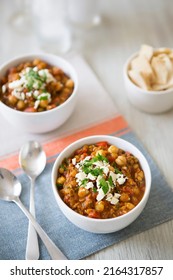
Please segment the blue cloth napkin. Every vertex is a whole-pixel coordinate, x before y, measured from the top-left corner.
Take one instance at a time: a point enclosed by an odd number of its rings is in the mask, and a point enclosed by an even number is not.
[[[150,196],[147,204],[141,215],[132,224],[121,231],[109,234],[95,234],[89,233],[80,229],[67,220],[60,210],[55,200],[51,185],[51,172],[53,163],[49,163],[40,177],[36,180],[35,193],[36,212],[37,220],[49,236],[62,251],[66,255],[68,259],[81,259],[106,247],[116,243],[136,234],[156,226],[173,218],[173,193],[171,189],[168,185],[160,171],[147,152],[137,139],[133,132],[131,132],[122,137],[135,145],[141,150],[148,160],[152,173],[152,184]],[[26,244],[28,225],[28,221],[20,209],[13,203],[8,203],[0,200],[0,259],[3,260],[25,259]],[[26,175],[22,174],[18,177],[22,184],[23,188],[21,199],[25,206],[28,208],[29,198],[30,182]],[[39,238],[40,252],[40,259],[50,259],[49,254]]]

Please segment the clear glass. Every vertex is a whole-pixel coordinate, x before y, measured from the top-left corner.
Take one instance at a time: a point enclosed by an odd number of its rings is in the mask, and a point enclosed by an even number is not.
[[[14,0],[14,4],[16,9],[16,12],[12,14],[9,20],[10,23],[12,27],[16,29],[17,31],[22,32],[26,32],[28,33],[30,29],[32,22],[32,0]]]
[[[83,27],[87,28],[99,25],[101,22],[101,18],[99,8],[99,0],[67,0],[67,5],[68,19],[71,23],[80,26],[78,27]]]
[[[71,46],[71,36],[70,31],[66,23],[65,8],[65,4],[64,0],[36,0],[33,2],[34,8],[33,6],[34,12],[34,27],[36,34],[40,47],[46,51],[56,53],[64,53],[68,52]]]

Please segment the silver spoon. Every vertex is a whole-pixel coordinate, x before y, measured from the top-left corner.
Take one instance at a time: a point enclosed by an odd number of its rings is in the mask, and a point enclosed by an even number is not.
[[[11,201],[16,203],[21,209],[31,222],[37,232],[42,240],[50,255],[53,260],[65,260],[67,259],[63,253],[56,246],[41,227],[36,221],[29,211],[24,206],[19,198],[19,197],[21,193],[22,187],[20,183],[14,174],[8,170],[3,168],[0,168],[0,199],[6,201],[11,202]]]
[[[19,163],[21,167],[31,180],[30,197],[30,212],[35,218],[35,213],[34,192],[34,188],[35,180],[41,173],[44,169],[46,164],[46,157],[45,153],[42,148],[42,147],[39,142],[33,141],[29,141],[21,147],[19,154]],[[31,223],[29,221],[28,231],[28,235],[26,249],[26,257],[25,255],[26,260],[35,260],[39,258],[39,249],[37,233]]]

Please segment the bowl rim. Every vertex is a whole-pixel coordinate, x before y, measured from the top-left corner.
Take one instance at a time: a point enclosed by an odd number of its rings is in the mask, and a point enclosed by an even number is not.
[[[40,115],[51,114],[52,110],[54,112],[62,108],[68,104],[77,94],[78,86],[78,77],[77,72],[74,67],[69,61],[62,57],[54,54],[48,53],[37,53],[33,52],[35,53],[29,53],[17,56],[16,56],[13,58],[8,60],[2,64],[0,66],[0,77],[1,75],[1,70],[2,72],[3,68],[8,67],[8,64],[13,64],[13,61],[15,64],[15,61],[22,59],[28,59],[33,57],[37,58],[44,57],[40,59],[43,59],[43,61],[45,56],[45,59],[54,58],[66,63],[70,69],[71,70],[73,71],[73,74],[75,78],[74,84],[75,84],[73,91],[71,95],[65,102],[61,104],[57,107],[53,108],[53,109],[41,112],[27,112],[16,110],[10,107],[4,103],[0,100],[0,106],[2,106],[7,110],[9,110],[23,116],[26,115],[31,117]]]
[[[91,136],[85,137],[75,141],[69,145],[61,152],[59,154],[54,162],[51,175],[51,180],[53,191],[56,201],[59,200],[61,204],[62,203],[65,208],[78,218],[83,219],[92,223],[108,223],[112,221],[117,221],[121,220],[128,219],[128,216],[130,216],[140,208],[140,207],[144,202],[144,208],[148,199],[151,187],[151,182],[152,180],[150,167],[148,162],[146,158],[140,150],[134,145],[126,140],[122,139],[123,138],[113,136],[105,135],[93,135]],[[84,141],[91,140],[93,139],[93,143],[95,143],[100,139],[104,137],[106,142],[108,140],[111,145],[111,140],[115,140],[120,141],[125,144],[132,147],[134,149],[140,154],[140,158],[141,158],[143,162],[145,162],[146,167],[148,175],[147,180],[148,183],[143,196],[140,202],[131,210],[127,213],[123,215],[114,218],[100,219],[96,219],[85,216],[82,215],[76,212],[67,205],[66,204],[61,198],[57,189],[54,181],[57,170],[59,165],[58,162],[60,157],[75,145],[77,145]],[[57,201],[58,205],[60,204]],[[60,210],[62,211],[60,207],[59,205]],[[83,145],[85,144],[81,144],[81,146]]]
[[[151,90],[152,91],[146,90],[145,90],[141,88],[132,82],[128,74],[128,70],[131,62],[133,58],[134,59],[139,53],[140,52],[136,52],[132,54],[126,61],[123,68],[124,75],[127,79],[130,84],[137,90],[146,95],[148,94],[149,95],[153,96],[164,95],[168,93],[172,93],[173,89],[173,87],[169,88],[169,89],[157,91]],[[161,48],[155,48],[155,50],[159,49]]]

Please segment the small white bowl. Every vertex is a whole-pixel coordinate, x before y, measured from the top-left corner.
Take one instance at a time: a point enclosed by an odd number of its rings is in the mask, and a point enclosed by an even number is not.
[[[127,93],[128,98],[131,103],[132,104],[137,108],[145,112],[150,113],[162,113],[167,111],[173,108],[173,88],[167,89],[168,90],[156,91],[149,91],[142,89],[133,83],[129,77],[128,72],[130,65],[131,61],[139,54],[135,53],[129,58],[125,64],[123,73],[125,86]]]
[[[151,185],[151,175],[150,168],[147,161],[143,155],[135,146],[128,142],[120,138],[110,136],[102,135],[92,136],[81,139],[73,143],[63,150],[57,158],[54,164],[52,172],[52,185],[55,198],[58,204],[60,209],[69,220],[74,224],[80,228],[87,231],[95,233],[108,233],[115,232],[122,229],[126,227],[134,221],[140,214],[144,208],[147,202],[149,196]],[[145,175],[146,187],[144,195],[142,199],[136,207],[126,214],[115,218],[105,219],[96,219],[83,216],[74,211],[64,203],[59,194],[57,190],[56,184],[57,174],[59,167],[64,159],[72,155],[75,150],[81,147],[85,144],[93,144],[99,142],[103,142],[101,141],[106,141],[111,144],[116,146],[126,151],[128,151],[138,158]]]
[[[48,63],[53,66],[56,66],[62,69],[74,82],[74,89],[71,95],[64,103],[57,107],[53,109],[47,111],[41,112],[26,112],[15,110],[9,107],[0,101],[0,111],[4,118],[12,124],[12,125],[25,132],[34,133],[45,133],[53,130],[57,128],[63,124],[70,116],[74,110],[76,103],[77,97],[78,79],[76,71],[70,63],[64,59],[55,55],[49,54],[32,54],[20,56],[13,59],[7,62],[0,66],[0,76],[3,77],[8,69],[19,64],[23,62],[35,60],[33,59],[38,58]]]

